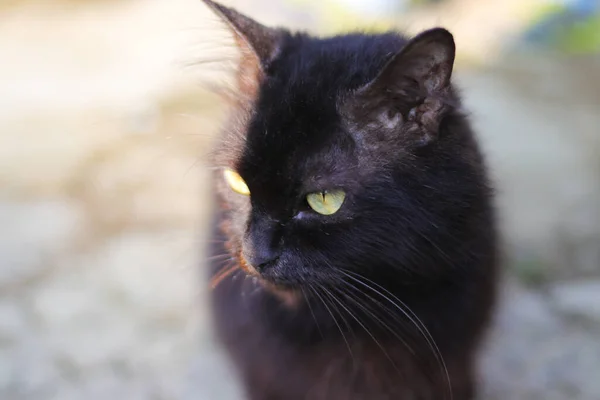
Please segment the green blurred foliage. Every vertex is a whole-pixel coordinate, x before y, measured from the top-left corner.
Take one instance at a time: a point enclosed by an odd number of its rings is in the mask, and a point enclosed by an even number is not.
[[[564,51],[574,53],[600,53],[600,13],[598,13],[580,21],[574,24],[570,27],[559,34],[557,40],[557,47]]]
[[[535,287],[540,286],[547,282],[549,278],[549,273],[547,265],[539,259],[531,258],[523,259],[511,265],[511,269],[522,283],[526,285]]]
[[[555,3],[549,3],[540,7],[532,17],[530,26],[536,28],[541,28],[540,31],[545,38],[543,40],[544,44],[562,52],[583,54],[600,52],[600,12],[594,13],[587,15],[579,15],[563,5]]]

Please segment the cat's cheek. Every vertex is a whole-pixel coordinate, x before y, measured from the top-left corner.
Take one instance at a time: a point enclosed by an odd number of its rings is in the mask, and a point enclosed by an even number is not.
[[[212,189],[213,189],[219,200],[220,207],[227,209],[231,208],[231,200],[232,190],[227,184],[221,176],[214,178]]]
[[[239,194],[233,191],[226,183],[221,180],[217,183],[216,187],[216,191],[220,199],[220,203],[222,208],[239,213],[239,212],[248,214],[250,210],[250,197],[245,195]]]
[[[228,216],[232,224],[237,241],[240,242],[245,235],[249,217],[249,205],[239,204],[231,204],[229,209]]]

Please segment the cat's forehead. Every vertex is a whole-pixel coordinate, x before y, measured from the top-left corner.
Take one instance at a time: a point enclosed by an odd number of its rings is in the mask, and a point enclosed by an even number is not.
[[[283,43],[280,55],[271,65],[261,86],[252,113],[245,130],[243,149],[240,155],[239,164],[251,177],[261,172],[275,183],[279,177],[300,180],[343,178],[353,168],[357,167],[354,155],[354,145],[352,139],[343,129],[343,122],[337,108],[337,102],[341,95],[358,88],[373,79],[395,49],[402,46],[404,40],[396,35],[371,36],[353,35],[324,39],[318,39],[300,35],[290,37]]]
[[[247,133],[244,149],[239,158],[238,167],[250,184],[269,187],[276,191],[288,190],[318,190],[323,187],[339,184],[349,179],[351,171],[356,169],[356,159],[355,144],[350,136],[340,129],[338,118],[333,113],[328,115],[327,110],[323,109],[321,118],[306,115],[293,117],[278,108],[272,108],[272,114],[267,113],[260,118],[254,119]]]

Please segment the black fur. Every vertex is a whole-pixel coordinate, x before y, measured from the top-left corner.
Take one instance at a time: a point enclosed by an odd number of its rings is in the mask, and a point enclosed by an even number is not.
[[[428,31],[411,40],[395,33],[379,35],[352,34],[323,39],[271,29],[244,20],[253,37],[270,38],[268,47],[250,42],[250,47],[262,48],[257,60],[256,90],[248,101],[235,104],[229,129],[223,135],[214,155],[215,166],[235,169],[249,186],[251,196],[242,196],[227,188],[219,171],[215,176],[219,202],[212,252],[213,276],[229,266],[221,255],[229,254],[240,268],[214,289],[214,314],[219,334],[237,365],[251,400],[341,399],[471,399],[474,395],[474,357],[493,305],[496,277],[496,234],[492,199],[483,159],[450,80],[455,49],[450,33],[440,28]],[[325,217],[310,210],[305,200],[307,193],[336,188],[346,190],[346,198],[339,212]],[[234,26],[240,14],[206,1]]]

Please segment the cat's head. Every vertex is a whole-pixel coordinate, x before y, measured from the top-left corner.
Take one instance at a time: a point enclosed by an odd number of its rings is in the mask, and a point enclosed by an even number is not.
[[[458,110],[459,102],[450,83],[455,53],[453,36],[443,28],[428,30],[410,40],[394,33],[379,35],[353,34],[322,39],[266,27],[231,9],[205,0],[230,27],[243,54],[238,72],[239,98],[213,159],[218,168],[217,187],[225,213],[225,226],[232,254],[248,272],[272,283],[286,287],[334,284],[349,274],[356,273],[379,280],[401,275],[406,280],[438,278],[457,266],[450,263],[456,254],[468,248],[469,229],[483,209],[487,195],[479,154],[465,119]]]

